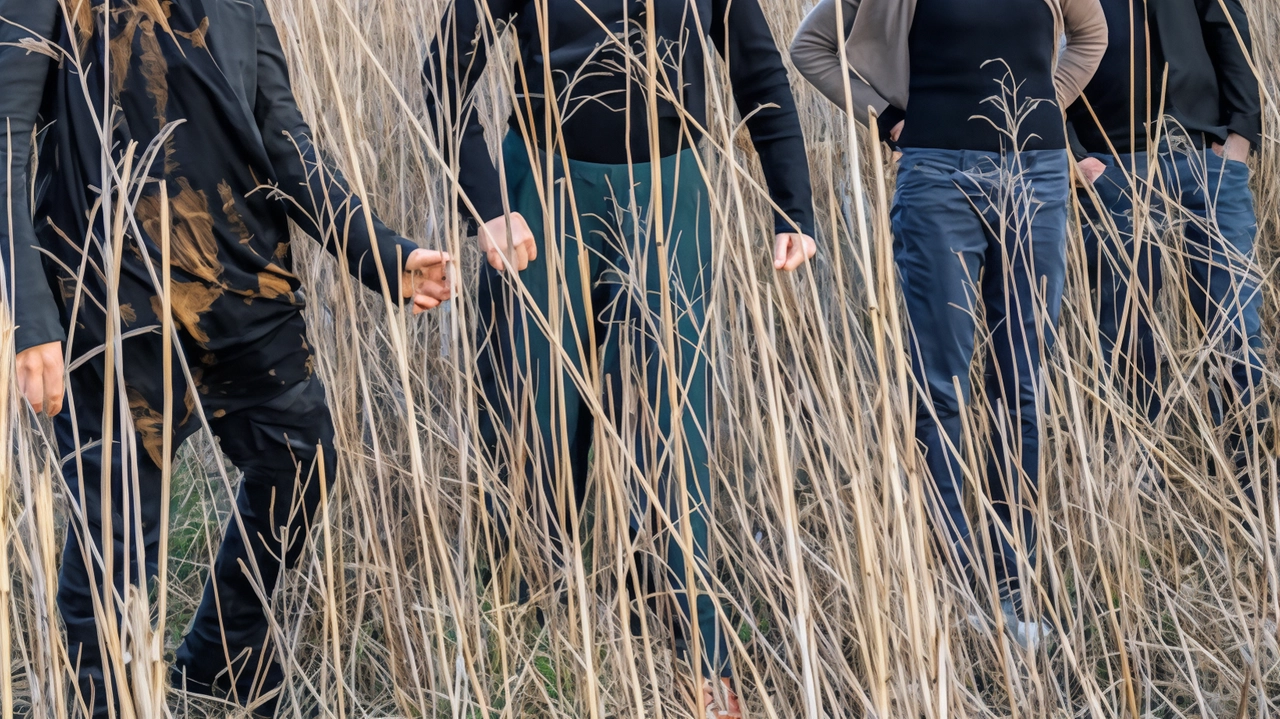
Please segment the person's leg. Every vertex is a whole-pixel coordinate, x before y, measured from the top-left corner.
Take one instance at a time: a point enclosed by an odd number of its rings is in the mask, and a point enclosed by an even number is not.
[[[613,291],[603,319],[605,365],[616,379],[610,383],[612,403],[623,403],[627,390],[619,380],[635,379],[644,392],[634,430],[634,459],[656,489],[673,525],[660,527],[668,577],[680,615],[689,628],[677,627],[677,650],[687,655],[690,642],[698,645],[696,661],[707,678],[730,675],[728,641],[720,622],[709,557],[709,541],[712,499],[708,439],[711,407],[706,339],[706,307],[711,289],[711,224],[707,189],[692,150],[657,163],[615,169],[612,184],[616,217],[622,215],[606,252],[612,263],[605,275]],[[664,208],[664,244],[656,244],[656,230],[649,221],[655,167],[659,168]],[[692,567],[683,541],[686,533],[692,538]],[[613,414],[622,429],[624,408],[615,404]],[[650,498],[641,493],[641,515]],[[635,208],[628,190],[634,178]],[[629,366],[620,360],[624,355],[631,358]]]
[[[992,544],[996,549],[995,573],[998,585],[1014,599],[1015,610],[1020,608],[1019,558],[1034,567],[1036,538],[1034,520],[1040,461],[1041,408],[1039,401],[1043,362],[1054,341],[1065,280],[1068,200],[1070,196],[1068,161],[1065,151],[1022,152],[1001,174],[1002,216],[993,212],[987,217],[997,237],[989,253],[983,280],[983,296],[991,346],[985,374],[987,399],[992,411],[991,445],[987,474],[988,491],[997,521],[992,523]]]
[[[1123,387],[1127,388],[1134,404],[1153,422],[1160,410],[1159,371],[1151,322],[1152,302],[1159,292],[1162,280],[1160,239],[1152,230],[1154,218],[1147,217],[1135,228],[1135,196],[1144,200],[1139,206],[1151,206],[1146,153],[1134,155],[1095,156],[1107,165],[1105,173],[1095,181],[1090,191],[1078,188],[1077,193],[1084,215],[1082,222],[1090,280],[1095,296],[1099,338],[1104,365]]]
[[[337,472],[333,425],[321,379],[311,374],[311,356],[306,343],[306,326],[300,314],[277,332],[265,347],[258,347],[218,370],[217,379],[237,373],[243,392],[212,412],[211,426],[222,451],[243,474],[235,503],[235,513],[229,522],[193,622],[175,656],[174,683],[193,690],[223,694],[242,704],[254,703],[281,684],[282,674],[277,654],[268,639],[270,622],[262,597],[270,602],[282,570],[292,567],[303,549],[321,496],[321,467],[330,486]],[[274,709],[274,696],[257,710],[266,714]]]
[[[917,384],[916,435],[936,489],[942,531],[953,548],[962,568],[967,570],[973,559],[970,523],[963,509],[962,441],[962,412],[969,402],[969,376],[974,344],[977,287],[989,240],[981,219],[957,183],[967,183],[962,166],[964,152],[908,150],[901,159],[892,214],[896,263],[911,329],[913,371]]]
[[[106,717],[116,705],[125,677],[117,676],[121,666],[110,667],[100,637],[114,634],[119,645],[126,646],[125,634],[151,628],[130,627],[121,616],[122,603],[131,592],[141,591],[144,601],[157,571],[161,516],[169,509],[161,505],[164,390],[161,371],[162,346],[159,336],[148,334],[124,339],[121,353],[126,386],[117,385],[110,406],[112,429],[109,438],[103,425],[105,401],[104,358],[100,353],[70,373],[68,402],[54,424],[72,509],[60,571],[57,601],[65,628],[69,660],[77,668],[78,690],[92,717]],[[177,449],[196,425],[185,408],[187,386],[180,373],[176,372],[171,397],[174,409],[172,448]],[[94,349],[87,325],[79,332],[73,359],[84,349]],[[120,427],[121,407],[127,407],[137,432]],[[104,473],[104,463],[109,452],[111,466]],[[141,322],[155,321],[153,317],[143,316]],[[141,314],[150,311],[139,304]]]
[[[527,146],[516,134],[509,134],[503,147],[510,208],[524,217],[533,232],[540,255],[515,279],[486,265],[481,267],[479,303],[480,316],[478,366],[482,389],[481,434],[499,486],[485,494],[495,524],[498,558],[504,556],[511,540],[511,512],[503,495],[519,507],[540,507],[537,520],[545,524],[551,554],[541,568],[564,566],[568,523],[583,501],[593,418],[583,405],[582,394],[573,376],[585,377],[590,343],[586,310],[596,259],[588,249],[586,278],[580,272],[577,226],[566,211],[569,201],[562,183],[552,183],[550,197],[539,196],[537,173],[545,172],[545,162],[553,162],[556,177],[564,178],[561,162],[534,149],[537,165],[531,163]],[[512,484],[511,478],[524,476],[524,486]],[[577,202],[590,201],[590,197],[577,193]],[[584,231],[588,247],[594,236]],[[549,217],[544,207],[555,208]]]
[[[1210,339],[1220,351],[1225,367],[1223,397],[1235,400],[1227,406],[1214,406],[1214,421],[1231,423],[1230,453],[1234,455],[1237,471],[1246,469],[1260,422],[1269,419],[1264,400],[1259,402],[1264,375],[1261,353],[1263,347],[1260,314],[1262,298],[1255,248],[1257,224],[1253,195],[1249,186],[1249,167],[1244,163],[1223,159],[1210,149],[1201,153],[1177,155],[1183,207],[1191,216],[1185,227],[1189,295]],[[1253,495],[1248,475],[1240,476],[1248,494]]]

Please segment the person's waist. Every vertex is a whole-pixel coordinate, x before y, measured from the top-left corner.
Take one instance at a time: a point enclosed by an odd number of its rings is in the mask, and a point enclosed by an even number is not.
[[[1161,145],[1175,145],[1179,143],[1188,143],[1198,150],[1204,150],[1213,145],[1216,140],[1205,132],[1183,131],[1180,129],[1172,132],[1167,131]]]
[[[657,147],[657,159],[663,159],[677,155],[693,146],[698,137],[687,137],[679,118],[659,116],[656,137],[651,137],[646,118],[631,117],[631,123],[624,113],[609,113],[603,118],[601,113],[593,113],[590,122],[583,118],[574,118],[549,132],[544,121],[537,124],[532,133],[535,145],[544,152],[562,156],[572,161],[592,164],[613,165],[647,163],[653,160],[653,142]],[[519,133],[518,123],[513,116],[511,129]]]
[[[1063,149],[1067,148],[1067,138],[1060,116],[1055,112],[1046,113],[1034,112],[1019,118],[1013,131],[1003,128],[999,115],[987,114],[977,117],[954,108],[922,112],[923,107],[913,106],[899,142],[900,147],[989,151]]]

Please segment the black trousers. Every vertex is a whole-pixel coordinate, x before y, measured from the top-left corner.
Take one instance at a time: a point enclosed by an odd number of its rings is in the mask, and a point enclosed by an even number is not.
[[[190,681],[217,684],[243,704],[278,685],[282,675],[268,641],[269,622],[260,596],[271,597],[281,571],[296,561],[320,498],[319,459],[332,479],[334,470],[333,427],[321,381],[312,374],[313,362],[301,313],[294,312],[264,339],[242,347],[221,343],[215,356],[196,338],[183,335],[180,341],[190,363],[195,387],[189,385],[175,359],[172,387],[163,386],[161,337],[157,331],[130,336],[122,341],[123,381],[108,404],[104,395],[103,354],[86,353],[86,361],[70,373],[70,402],[55,422],[64,474],[74,505],[59,581],[58,603],[65,623],[70,659],[78,668],[78,686],[94,717],[105,717],[127,679],[104,667],[102,619],[124,613],[126,597],[151,590],[158,569],[161,516],[170,509],[161,504],[164,395],[172,391],[174,449],[202,427],[196,397],[224,454],[244,473],[236,501],[237,514],[228,525],[200,606],[175,661]],[[215,305],[213,311],[254,313],[254,306],[236,299]],[[159,324],[143,302],[131,303],[140,317],[130,325]],[[133,436],[120,432],[122,411],[133,417]],[[113,412],[110,436],[104,436],[104,408]],[[104,473],[104,450],[110,447],[110,470]]]

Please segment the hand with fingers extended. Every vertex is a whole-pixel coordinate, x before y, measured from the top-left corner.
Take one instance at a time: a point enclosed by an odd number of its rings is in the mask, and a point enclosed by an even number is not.
[[[18,353],[16,357],[16,365],[19,390],[37,413],[44,413],[52,417],[61,411],[64,397],[64,359],[61,342],[53,342],[35,346]]]
[[[447,252],[419,248],[413,251],[406,260],[402,284],[404,299],[412,299],[413,313],[416,314],[433,309],[451,298],[452,290],[449,269],[451,258]]]
[[[783,233],[777,235],[774,256],[774,266],[777,270],[790,272],[796,269],[813,257],[816,253],[816,242],[807,235],[799,233]]]
[[[500,271],[509,268],[518,272],[526,269],[538,256],[538,249],[532,232],[522,215],[517,212],[495,218],[483,224],[479,229],[478,236],[479,245],[491,267]]]

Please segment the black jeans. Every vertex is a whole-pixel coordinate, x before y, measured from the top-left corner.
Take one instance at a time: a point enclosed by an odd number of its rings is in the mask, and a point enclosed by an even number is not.
[[[296,314],[268,339],[227,355],[236,359],[217,363],[198,358],[199,343],[184,334],[180,343],[188,350],[195,387],[188,386],[175,356],[172,388],[174,449],[201,427],[194,400],[197,396],[223,452],[244,474],[235,503],[239,519],[230,521],[196,617],[175,659],[192,680],[208,683],[228,669],[233,698],[244,703],[279,684],[281,674],[267,641],[269,623],[258,591],[270,598],[282,569],[296,561],[321,494],[317,459],[322,457],[330,480],[334,472],[333,427],[321,381],[313,375],[303,316]],[[113,421],[110,437],[104,436],[104,356],[94,355],[70,374],[71,400],[55,422],[65,478],[76,510],[71,520],[59,580],[58,604],[65,623],[71,662],[79,667],[78,686],[94,718],[109,715],[106,681],[114,681],[111,697],[128,681],[105,665],[99,622],[107,616],[121,617],[126,597],[145,598],[158,569],[161,516],[170,509],[161,505],[164,388],[160,334],[153,331],[122,340],[123,388],[118,384],[109,407]],[[136,431],[131,436],[121,432],[121,411],[131,414]],[[158,322],[145,303],[134,302],[143,322]],[[110,448],[110,472],[102,471],[106,448]]]

